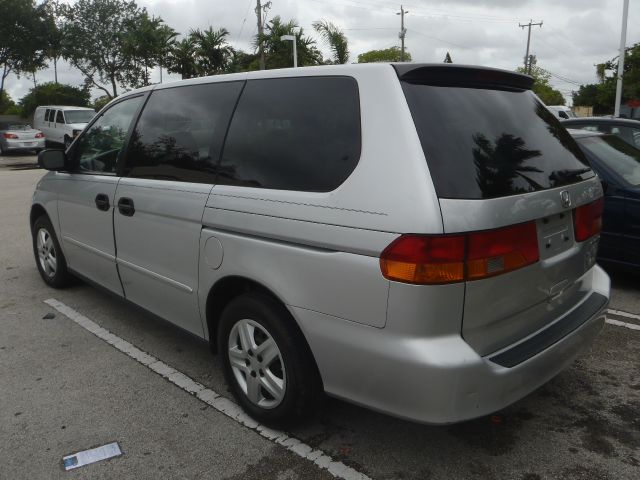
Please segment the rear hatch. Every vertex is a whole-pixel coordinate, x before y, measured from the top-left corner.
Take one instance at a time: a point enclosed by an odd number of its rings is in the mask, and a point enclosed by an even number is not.
[[[555,117],[531,91],[532,78],[511,72],[473,67],[396,65],[397,70],[424,152],[440,203],[445,235],[465,238],[464,282],[465,291],[462,333],[465,340],[482,356],[498,351],[547,326],[586,300],[591,292],[591,270],[595,261],[602,203],[600,183],[577,145]]]

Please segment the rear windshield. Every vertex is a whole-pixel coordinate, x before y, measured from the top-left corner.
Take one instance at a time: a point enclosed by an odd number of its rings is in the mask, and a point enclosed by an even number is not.
[[[19,131],[30,130],[31,126],[30,125],[22,124],[0,124],[0,129],[4,130]]]
[[[88,123],[95,116],[95,112],[91,110],[66,110],[65,115],[67,124]]]
[[[403,81],[402,86],[410,108],[439,198],[474,199],[486,199],[533,192],[578,182],[594,175],[579,147],[558,120],[530,91],[436,86]]]
[[[640,151],[614,135],[606,135],[581,138],[578,140],[581,145],[595,156],[607,167],[621,177],[629,184],[633,186],[640,186]]]

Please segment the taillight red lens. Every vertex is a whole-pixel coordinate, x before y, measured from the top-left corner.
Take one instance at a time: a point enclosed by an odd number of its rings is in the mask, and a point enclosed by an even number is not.
[[[464,280],[465,236],[445,236],[407,235],[394,240],[382,253],[380,259],[381,270],[385,278],[408,283],[425,284],[436,284],[456,282]]]
[[[601,198],[591,203],[579,207],[574,210],[574,229],[576,241],[581,242],[586,240],[600,233],[602,226],[602,217],[604,205],[604,199],[602,196]]]
[[[488,231],[473,233],[468,236],[469,246],[467,260],[467,276],[470,280],[482,278],[507,272],[537,262],[539,257],[536,222],[530,222],[513,226]]]
[[[39,132],[37,134],[36,132],[35,138],[44,138],[44,137],[43,133]]]
[[[381,270],[385,278],[406,283],[423,284],[441,284],[480,279],[508,272],[538,262],[539,256],[536,223],[532,222],[493,230],[457,235],[404,235],[392,242],[382,253],[380,259]]]
[[[3,136],[4,138],[9,139],[17,139],[19,138],[18,135],[10,133],[4,133]]]

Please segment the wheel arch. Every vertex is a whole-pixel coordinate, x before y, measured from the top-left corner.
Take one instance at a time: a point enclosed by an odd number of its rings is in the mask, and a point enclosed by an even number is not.
[[[49,215],[47,211],[44,206],[38,203],[34,203],[31,207],[29,221],[30,228],[33,229],[33,226],[36,220],[43,215],[47,217],[49,221],[53,224]]]
[[[283,301],[270,289],[257,281],[241,276],[228,276],[218,280],[210,289],[206,301],[206,319],[210,346],[213,352],[217,354],[217,335],[220,316],[226,305],[232,300],[242,294],[252,292],[256,292],[264,294],[282,306],[290,315],[290,327],[296,329],[305,343],[308,353],[310,354],[317,370],[317,364],[305,335],[294,316]]]

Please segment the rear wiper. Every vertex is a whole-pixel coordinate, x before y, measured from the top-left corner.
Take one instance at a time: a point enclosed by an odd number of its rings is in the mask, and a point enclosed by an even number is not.
[[[589,178],[594,175],[592,169],[587,167],[588,168],[574,169],[570,169],[558,170],[554,171],[550,174],[549,179],[554,182],[563,181],[569,181],[577,179],[585,179],[581,176],[586,173],[590,172],[593,174],[585,178]]]

